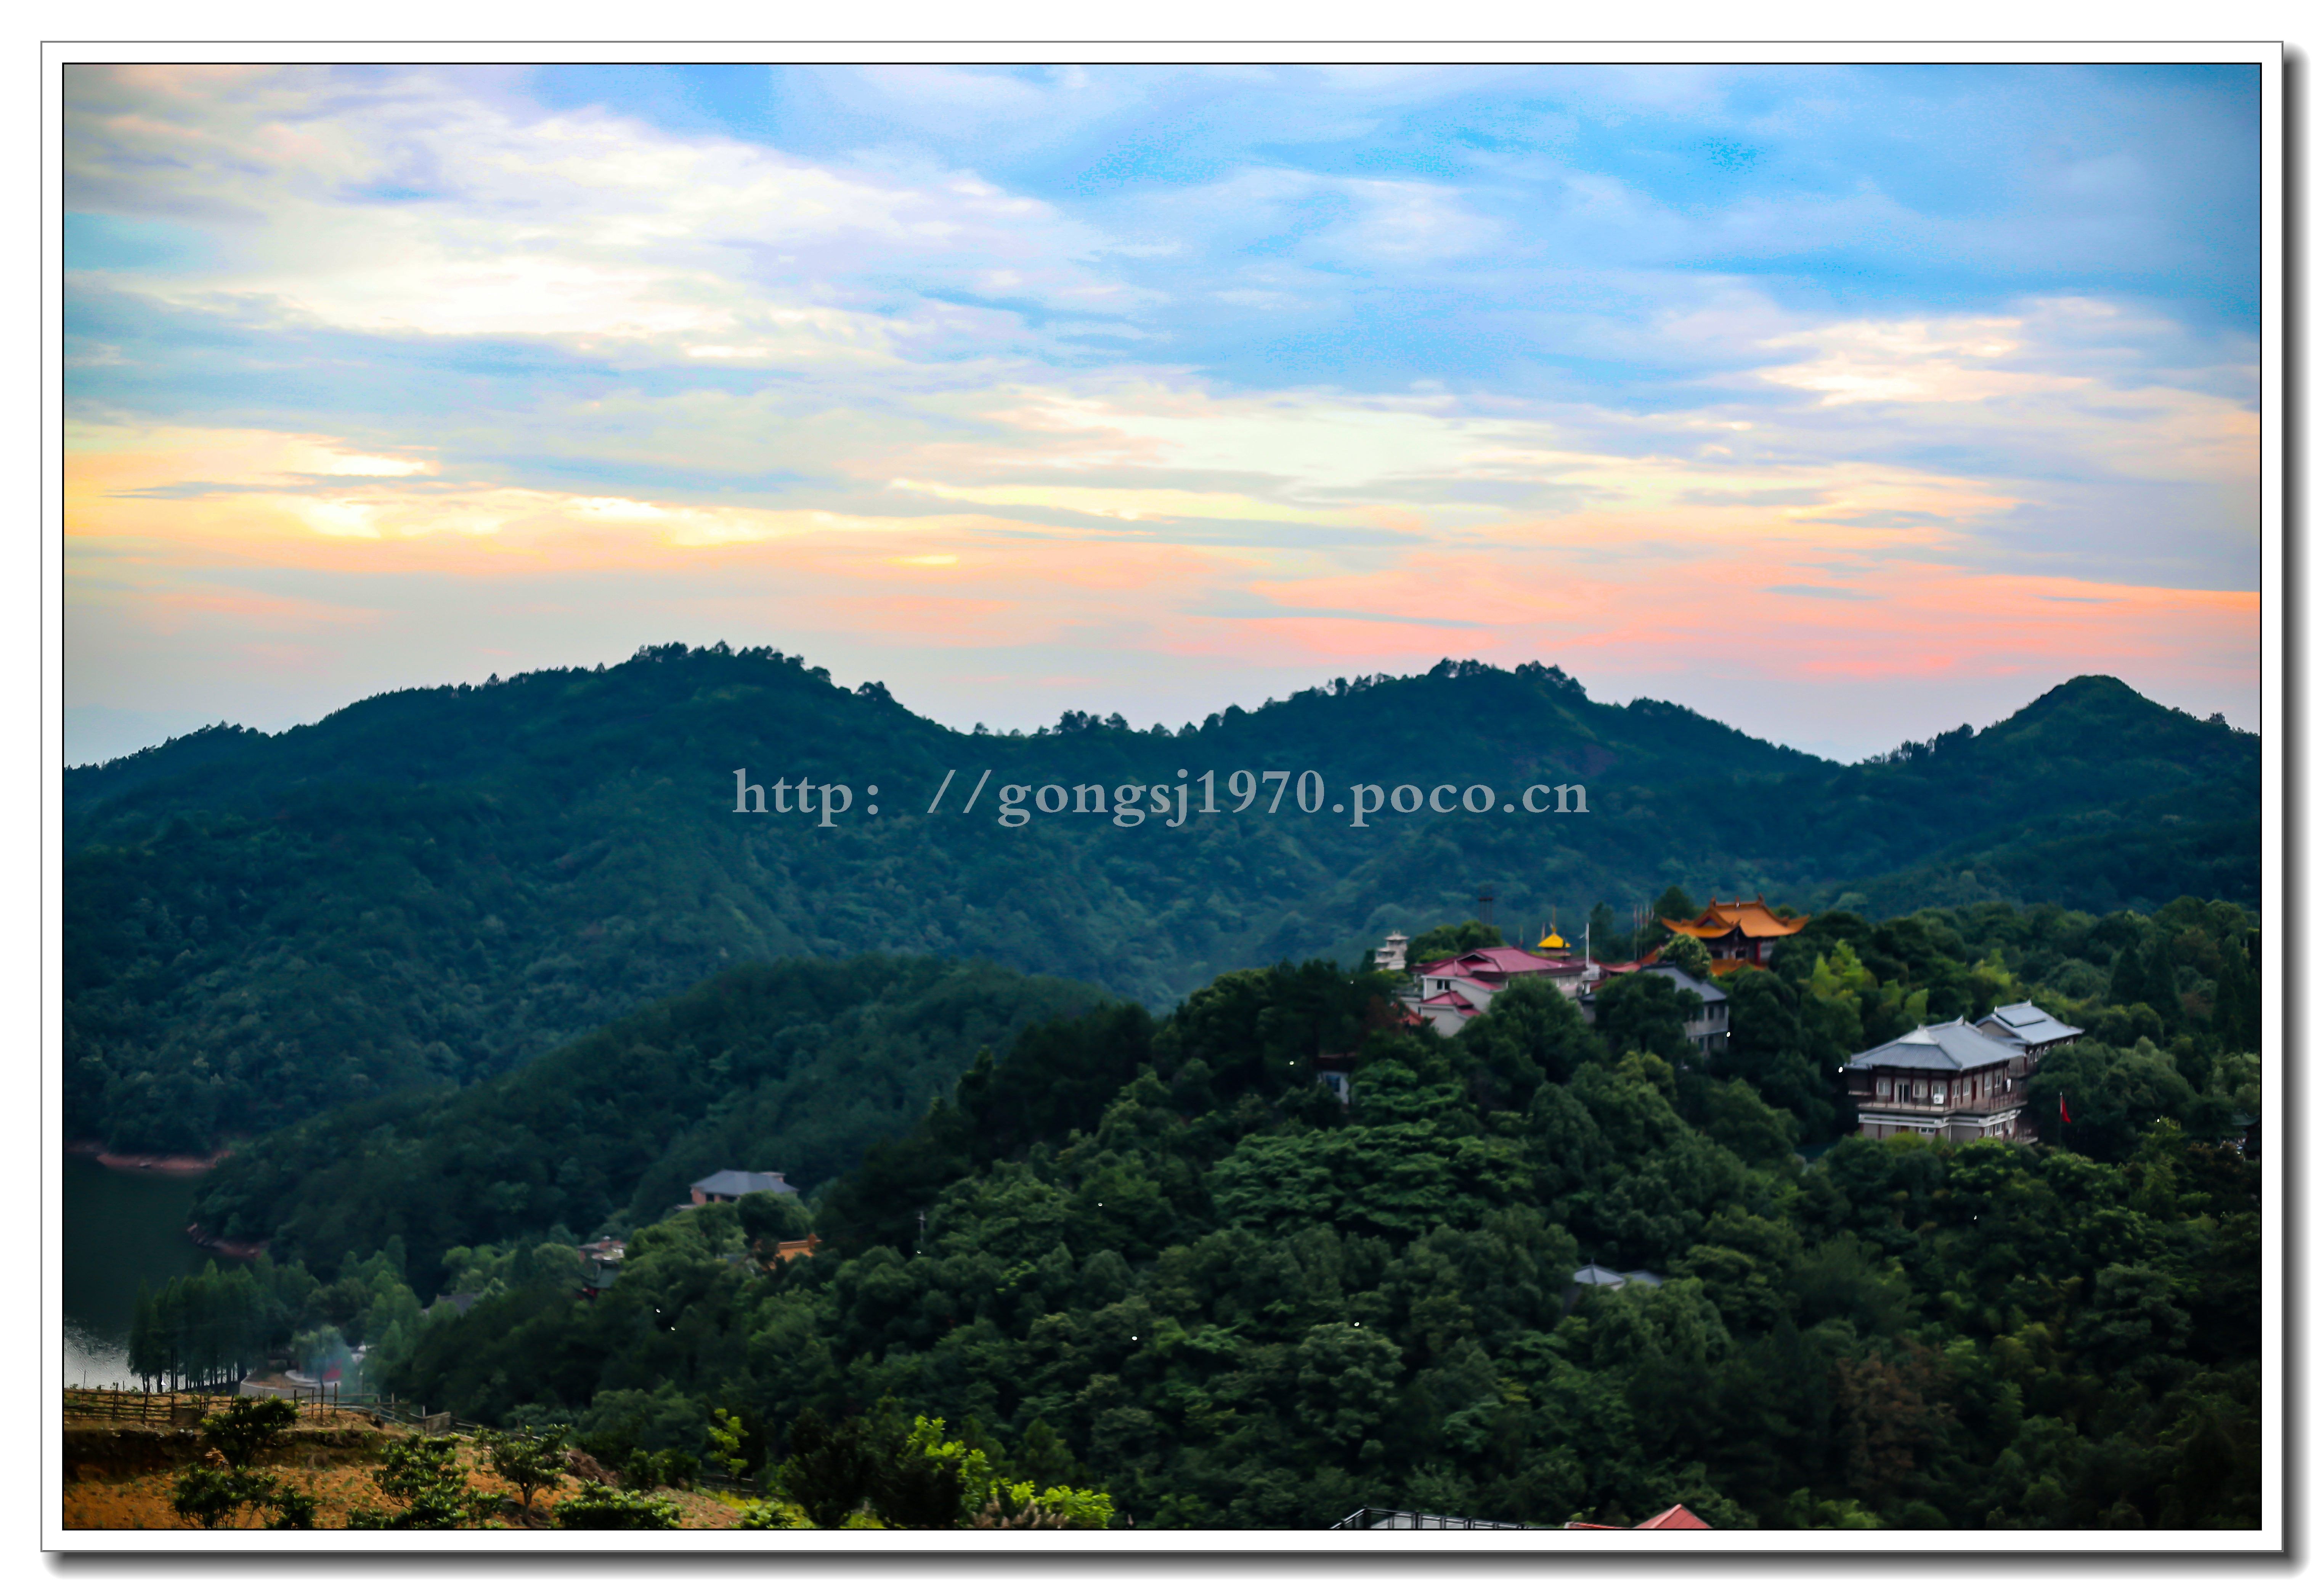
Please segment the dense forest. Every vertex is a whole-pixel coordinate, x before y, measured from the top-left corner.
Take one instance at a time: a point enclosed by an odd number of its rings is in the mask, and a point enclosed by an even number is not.
[[[1036,733],[955,732],[912,714],[873,682],[846,692],[796,656],[670,645],[613,667],[385,695],[278,736],[220,727],[65,777],[64,1108],[67,1133],[143,1150],[199,1150],[352,1103],[473,1085],[740,962],[872,953],[983,957],[1167,1007],[1222,968],[1323,955],[1348,961],[1385,934],[1459,916],[1489,891],[1503,921],[1528,924],[1604,900],[1619,926],[1665,882],[1870,915],[1994,899],[2152,913],[2180,897],[2257,903],[2257,738],[2152,704],[2111,678],[2080,677],[1981,732],[1964,728],[1849,769],[1764,743],[1669,703],[1598,704],[1560,669],[1445,663],[1424,676],[1351,679],[1170,731],[1075,713]],[[1511,799],[1531,784],[1584,786],[1588,813],[1378,812],[1361,830],[1328,807],[1360,784],[1483,785]],[[1038,810],[1048,784],[1194,787],[1186,822]],[[827,827],[812,815],[735,814],[735,769],[752,779],[847,783],[853,806]],[[979,811],[961,812],[982,770],[994,771]],[[942,813],[925,811],[950,769],[960,772]],[[994,823],[1010,786],[1025,824]],[[1217,813],[1200,811],[1207,769]]]
[[[619,1283],[592,1300],[575,1291],[569,1235],[521,1235],[447,1255],[437,1275],[480,1295],[469,1311],[417,1316],[403,1244],[296,1275],[374,1344],[374,1373],[400,1393],[489,1423],[571,1423],[596,1450],[704,1452],[715,1410],[729,1413],[749,1466],[775,1476],[804,1413],[831,1425],[882,1407],[946,1419],[996,1460],[1110,1494],[1122,1525],[1317,1527],[1368,1503],[1536,1523],[1634,1521],[1679,1501],[1718,1526],[2226,1527],[2257,1524],[2261,1254],[2257,1172],[2242,1130],[2259,1107],[2255,929],[2240,907],[2185,898],[2148,916],[1983,906],[1886,920],[1822,913],[1763,970],[1731,973],[1732,1049],[1700,1056],[1683,1036],[1692,997],[1650,975],[1609,983],[1592,1025],[1554,990],[1518,984],[1450,1041],[1392,1021],[1386,975],[1311,962],[1228,973],[1159,1017],[1122,1002],[1035,1023],[980,1057],[906,1134],[877,1146],[815,1206],[761,1195],[638,1226]],[[1914,1026],[2027,998],[2089,1032],[2044,1062],[2031,1091],[2037,1144],[1853,1139],[1837,1061]],[[1312,1064],[1353,1053],[1352,1103],[1342,1106]],[[811,1259],[774,1263],[771,1245],[813,1225],[824,1242]],[[1615,1290],[1573,1284],[1582,1265],[1660,1275]]]
[[[1004,1044],[1027,1025],[1098,1005],[1104,992],[1051,977],[1019,975],[990,963],[870,954],[843,961],[797,960],[737,968],[467,1090],[388,1097],[334,1110],[263,1137],[221,1165],[203,1183],[192,1216],[219,1238],[268,1239],[272,1254],[332,1264],[349,1252],[371,1255],[399,1237],[414,1258],[408,1281],[424,1290],[444,1282],[438,1261],[447,1252],[563,1226],[583,1234],[649,1222],[687,1197],[690,1183],[722,1168],[776,1171],[810,1190],[854,1166],[868,1145],[905,1133],[988,1046]]]

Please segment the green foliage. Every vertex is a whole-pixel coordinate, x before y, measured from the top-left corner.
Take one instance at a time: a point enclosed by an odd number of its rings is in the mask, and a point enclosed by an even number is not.
[[[518,1489],[521,1508],[530,1515],[536,1492],[554,1486],[567,1475],[566,1445],[570,1433],[565,1427],[552,1427],[540,1432],[525,1426],[513,1432],[496,1431],[487,1433],[484,1441],[493,1473]]]
[[[1698,979],[1711,978],[1712,958],[1702,941],[1690,935],[1674,935],[1664,951],[1663,961]]]
[[[720,1167],[780,1168],[802,1184],[838,1174],[883,1135],[901,1135],[986,1045],[1005,1042],[1028,1024],[1096,1003],[1096,990],[976,964],[869,956],[839,962],[793,962],[734,970],[501,1077],[460,1093],[335,1111],[259,1139],[205,1179],[195,1216],[215,1232],[269,1237],[272,1251],[325,1266],[349,1250],[372,1254],[401,1238],[412,1256],[410,1284],[422,1291],[579,1285],[578,1265],[568,1246],[544,1259],[536,1237],[560,1224],[571,1232],[600,1232],[652,1220],[686,1197],[688,1184]],[[801,1206],[758,1202],[744,1219],[752,1239],[804,1237],[807,1223]]]
[[[287,1479],[260,1471],[235,1467],[214,1467],[203,1460],[179,1469],[173,1480],[171,1504],[180,1518],[206,1529],[263,1524],[271,1529],[310,1529],[315,1526],[316,1496]],[[253,1514],[247,1521],[239,1518],[245,1509]]]
[[[674,1502],[646,1494],[609,1487],[600,1482],[586,1481],[576,1495],[556,1505],[551,1512],[558,1527],[572,1530],[674,1530],[681,1525],[681,1511]]]
[[[1613,1054],[1634,1050],[1671,1057],[1691,1056],[1697,1049],[1686,1032],[1687,1024],[1702,1016],[1702,998],[1674,981],[1651,971],[1613,977],[1599,988],[1595,1002],[1597,1032],[1602,1043]]]
[[[224,1408],[205,1413],[201,1422],[202,1432],[210,1447],[223,1456],[227,1467],[238,1470],[254,1466],[263,1452],[281,1441],[297,1422],[297,1407],[289,1400],[272,1397],[255,1399],[235,1395],[228,1399]]]
[[[890,1527],[949,1528],[961,1524],[966,1501],[964,1475],[968,1453],[962,1445],[942,1446],[904,1423],[890,1404],[872,1415],[848,1417],[834,1428],[812,1407],[801,1413],[790,1428],[790,1455],[777,1470],[778,1484],[817,1527],[835,1528],[865,1515]]]
[[[2258,1188],[2251,1165],[2202,1127],[2257,1071],[2191,1029],[2143,1053],[2085,1040],[2044,1060],[2112,1137],[2077,1146],[1843,1139],[1806,1166],[1792,1154],[1791,1100],[1831,1114],[1829,1010],[1856,1023],[1977,996],[1979,966],[2070,1012],[2048,981],[2113,931],[2101,921],[1982,910],[1884,925],[1830,914],[1772,969],[1730,975],[1737,1049],[1672,1065],[1652,1050],[1611,1052],[1563,997],[1519,985],[1451,1041],[1376,1021],[1372,979],[1284,964],[1225,977],[1159,1022],[1112,1008],[1029,1028],[828,1196],[817,1257],[768,1272],[722,1259],[746,1242],[738,1209],[640,1229],[620,1285],[595,1302],[512,1293],[426,1330],[409,1387],[494,1419],[493,1368],[508,1367],[641,1450],[779,1434],[763,1524],[1047,1524],[1087,1491],[1141,1526],[1312,1526],[1366,1497],[1501,1519],[1636,1521],[1678,1500],[1720,1526],[2248,1524],[2256,1494]],[[1353,1106],[1318,1100],[1303,1054],[1352,1054]],[[1609,1292],[1572,1284],[1584,1259],[1664,1278]],[[2171,1091],[2166,1074],[2190,1093],[2156,1124],[2138,1091]]]
[[[268,1345],[281,1341],[309,1312],[316,1282],[301,1266],[279,1267],[263,1259],[253,1266],[223,1269],[211,1261],[199,1272],[170,1278],[157,1294],[140,1285],[127,1346],[129,1368],[150,1386],[171,1387],[242,1378],[262,1363]]]
[[[311,1529],[315,1524],[316,1497],[290,1480],[257,1469],[263,1455],[284,1438],[297,1419],[296,1406],[282,1399],[253,1400],[237,1395],[221,1408],[203,1412],[200,1429],[210,1448],[205,1456],[174,1474],[171,1506],[180,1517],[203,1528],[261,1524],[274,1529]]]
[[[753,1467],[747,1458],[750,1434],[741,1415],[732,1415],[722,1406],[713,1413],[713,1421],[707,1431],[706,1439],[719,1463],[730,1478],[738,1481],[747,1478]]]
[[[1406,950],[1406,966],[1416,967],[1480,948],[1507,944],[1499,930],[1473,917],[1457,924],[1443,924],[1411,938]]]
[[[379,1489],[401,1506],[393,1512],[358,1510],[349,1514],[348,1526],[366,1530],[438,1530],[479,1525],[503,1513],[512,1502],[502,1496],[468,1487],[454,1437],[415,1434],[391,1440],[372,1476]]]

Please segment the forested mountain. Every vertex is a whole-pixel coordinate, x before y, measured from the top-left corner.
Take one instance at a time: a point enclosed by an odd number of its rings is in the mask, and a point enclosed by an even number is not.
[[[2148,918],[1984,909],[1870,923],[1841,912],[1820,916],[1770,971],[1730,974],[1735,1049],[1680,1069],[1683,992],[1649,975],[1609,985],[1593,1028],[1562,995],[1520,983],[1452,1041],[1382,1022],[1381,978],[1312,963],[1226,974],[1159,1019],[1127,1003],[1034,1027],[971,1070],[908,1136],[874,1150],[814,1214],[825,1246],[807,1262],[752,1265],[784,1202],[692,1212],[638,1231],[619,1284],[594,1301],[521,1266],[526,1242],[446,1257],[486,1292],[466,1315],[410,1321],[378,1370],[398,1391],[482,1422],[571,1422],[597,1450],[700,1449],[713,1409],[743,1414],[752,1463],[771,1464],[802,1410],[834,1421],[890,1397],[1056,1475],[1100,1485],[1138,1526],[1319,1527],[1366,1502],[1533,1523],[1632,1521],[1679,1501],[1720,1527],[2249,1527],[2258,1522],[2261,1230],[2255,1166],[2219,1139],[2257,1097],[2246,916],[2229,905],[2181,901]],[[1804,1113],[1835,1128],[1831,1057],[1922,1018],[2028,995],[2091,1029],[2034,1077],[2039,1145],[1844,1139],[1810,1165],[1792,1153]],[[1353,1050],[1353,1105],[1342,1107],[1305,1063]],[[1571,1285],[1584,1261],[1664,1280],[1610,1291]]]
[[[1885,911],[1929,900],[2045,899],[2098,912],[2153,907],[2185,894],[2257,901],[2257,739],[2159,707],[2107,678],[2070,681],[2005,723],[1849,769],[1758,741],[1669,703],[1597,704],[1558,669],[1446,664],[1423,677],[1348,680],[1173,732],[1075,714],[1037,735],[957,733],[911,714],[874,683],[848,693],[796,657],[670,645],[613,668],[388,694],[279,736],[218,728],[65,778],[66,1129],[142,1149],[199,1149],[356,1100],[484,1080],[740,961],[866,952],[981,956],[1165,1004],[1225,967],[1360,948],[1386,932],[1462,915],[1489,890],[1504,923],[1647,900],[1663,886]],[[736,768],[781,802],[776,780],[850,787],[844,813],[736,814]],[[1338,815],[1358,784],[1409,785],[1454,811]],[[1585,785],[1588,814],[1503,812],[1534,786]],[[1105,786],[1103,813],[1041,812],[1038,791]],[[1167,786],[1172,812],[1131,819],[1149,786]],[[1497,795],[1487,813],[1460,807],[1473,783]]]
[[[1006,1044],[1028,1025],[1097,1006],[1104,992],[1053,977],[1019,975],[989,963],[873,955],[738,967],[484,1083],[423,1095],[406,1093],[337,1109],[262,1137],[208,1175],[192,1214],[223,1238],[268,1239],[277,1257],[301,1257],[330,1275],[348,1253],[367,1255],[397,1241],[413,1257],[410,1282],[433,1291],[446,1251],[569,1226],[577,1232],[649,1222],[687,1197],[691,1183],[722,1168],[777,1171],[808,1190],[853,1168],[868,1146],[906,1133],[989,1046]]]

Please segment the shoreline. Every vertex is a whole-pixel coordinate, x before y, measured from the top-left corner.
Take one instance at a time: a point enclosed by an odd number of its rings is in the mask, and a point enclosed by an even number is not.
[[[99,1140],[75,1140],[64,1142],[65,1154],[89,1157],[115,1171],[153,1173],[170,1176],[190,1177],[205,1174],[233,1153],[229,1147],[205,1157],[186,1154],[161,1155],[115,1152]]]
[[[198,1223],[189,1223],[184,1231],[195,1246],[232,1258],[248,1261],[263,1257],[266,1248],[265,1241],[235,1241],[210,1234]]]

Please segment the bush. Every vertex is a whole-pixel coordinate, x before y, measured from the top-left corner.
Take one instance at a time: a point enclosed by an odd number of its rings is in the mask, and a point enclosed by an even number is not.
[[[570,1530],[666,1530],[679,1527],[681,1515],[675,1503],[649,1495],[608,1487],[601,1483],[588,1482],[577,1496],[558,1504],[552,1513],[558,1527]]]
[[[350,1514],[349,1526],[365,1530],[440,1530],[476,1524],[505,1512],[513,1502],[501,1496],[468,1488],[455,1438],[413,1435],[391,1441],[372,1477],[380,1489],[404,1507],[393,1513],[361,1509]]]

